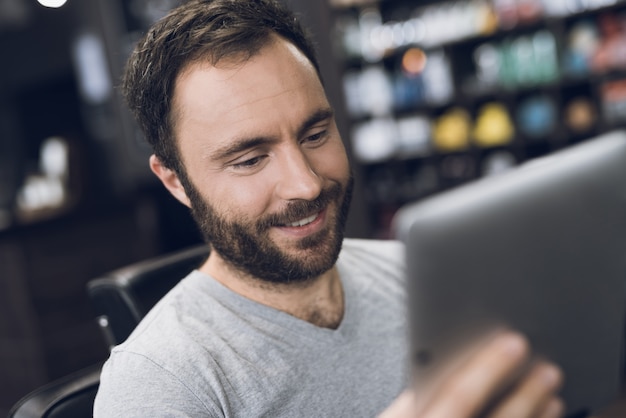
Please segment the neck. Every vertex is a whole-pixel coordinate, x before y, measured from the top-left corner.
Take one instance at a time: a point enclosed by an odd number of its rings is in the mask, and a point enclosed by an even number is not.
[[[336,266],[317,277],[313,278],[304,283],[270,283],[257,278],[251,277],[233,268],[227,263],[215,252],[211,252],[209,259],[199,270],[213,278],[231,290],[251,300],[284,312],[317,326],[331,329],[335,329],[340,325],[344,312],[344,301],[342,284]]]

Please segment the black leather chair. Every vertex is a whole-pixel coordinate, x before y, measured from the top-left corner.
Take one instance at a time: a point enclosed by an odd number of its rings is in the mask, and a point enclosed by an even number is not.
[[[192,270],[200,266],[208,258],[209,250],[208,245],[199,245],[171,254],[140,262],[111,272],[99,278],[91,280],[86,287],[97,317],[98,323],[111,347],[124,341],[144,316],[156,303],[163,296]]]
[[[45,385],[35,390],[24,397],[13,406],[8,415],[9,418],[75,418],[92,417],[93,403],[99,384],[99,380],[102,364],[99,363],[88,368],[81,370]]]
[[[139,262],[111,272],[88,282],[87,289],[96,313],[98,322],[110,346],[123,342],[138,323],[160,298],[190,272],[201,265],[210,252],[207,245],[201,245],[170,254]],[[9,418],[79,418],[92,416],[93,404],[99,384],[99,378],[102,364],[100,363],[52,382],[26,395],[14,405],[9,414]]]

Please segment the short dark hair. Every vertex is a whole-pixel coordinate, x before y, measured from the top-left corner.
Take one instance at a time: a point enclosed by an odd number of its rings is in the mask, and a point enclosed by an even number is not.
[[[122,82],[122,92],[133,114],[155,154],[165,166],[180,174],[184,173],[173,131],[172,98],[176,78],[189,64],[204,60],[215,66],[221,59],[236,59],[244,62],[253,56],[272,39],[271,35],[275,33],[294,44],[310,61],[320,75],[319,66],[311,39],[299,22],[295,14],[277,0],[191,0],[174,9],[152,27],[138,43],[128,60]]]

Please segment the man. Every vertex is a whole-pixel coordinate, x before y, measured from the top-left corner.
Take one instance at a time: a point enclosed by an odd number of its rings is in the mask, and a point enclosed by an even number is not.
[[[139,44],[130,59],[124,82],[125,96],[154,150],[149,165],[167,189],[191,210],[211,249],[210,258],[159,302],[125,343],[114,349],[103,371],[94,411],[95,417],[116,416],[292,416],[361,417],[379,415],[408,386],[402,252],[398,243],[342,239],[352,186],[348,160],[321,82],[313,49],[294,16],[273,0],[191,0],[157,23]],[[508,381],[529,353],[522,337],[507,334],[496,340],[450,379],[443,392],[426,399],[404,394],[386,413],[390,416],[419,413],[423,416],[469,417],[482,410],[502,383]],[[561,378],[554,366],[540,364],[492,409],[493,417],[557,417],[562,407],[554,396]]]

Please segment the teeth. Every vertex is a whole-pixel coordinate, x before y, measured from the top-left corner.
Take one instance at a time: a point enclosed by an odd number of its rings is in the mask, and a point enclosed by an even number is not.
[[[292,223],[288,224],[288,226],[293,227],[300,227],[308,224],[315,220],[317,218],[318,214],[315,214],[311,216]]]

